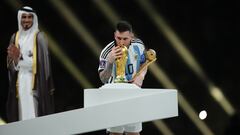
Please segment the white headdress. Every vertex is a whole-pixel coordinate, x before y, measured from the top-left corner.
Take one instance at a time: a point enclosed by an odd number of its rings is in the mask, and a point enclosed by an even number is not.
[[[26,6],[22,8],[18,11],[18,17],[17,15],[18,19],[18,28],[20,33],[24,32],[25,34],[35,32],[39,30],[38,27],[38,20],[37,16],[35,12],[31,7]],[[21,18],[23,13],[30,14],[34,15],[33,16],[33,23],[32,27],[25,31],[23,30],[23,28],[21,24]]]

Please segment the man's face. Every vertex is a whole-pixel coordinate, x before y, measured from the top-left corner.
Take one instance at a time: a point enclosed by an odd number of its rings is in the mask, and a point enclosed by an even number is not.
[[[25,31],[32,27],[33,23],[33,14],[29,14],[23,13],[21,17],[21,24],[23,28]]]
[[[117,45],[121,45],[122,46],[123,45],[128,47],[130,45],[131,41],[133,38],[133,34],[129,31],[122,32],[116,31],[114,34],[115,40]]]

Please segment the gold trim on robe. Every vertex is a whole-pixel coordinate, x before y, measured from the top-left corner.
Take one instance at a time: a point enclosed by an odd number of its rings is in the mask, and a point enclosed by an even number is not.
[[[32,76],[32,90],[33,90],[35,82],[35,77],[37,70],[37,36],[38,32],[36,32],[34,38],[33,54],[32,73],[33,71]],[[19,36],[19,32],[17,32],[15,38],[15,45],[18,49],[19,48],[19,44],[18,42]],[[18,78],[17,77],[16,86],[16,96],[18,99],[18,95],[19,83]]]

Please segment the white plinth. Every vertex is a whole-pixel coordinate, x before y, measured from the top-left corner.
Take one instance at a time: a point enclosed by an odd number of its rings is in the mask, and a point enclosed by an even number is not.
[[[114,104],[118,102],[124,104],[110,108],[106,108],[105,112],[108,111],[114,113],[119,113],[117,118],[114,118],[109,115],[109,119],[113,119],[110,125],[114,125],[118,126],[138,122],[145,122],[160,119],[168,118],[178,116],[178,109],[177,90],[173,89],[142,89],[134,84],[120,83],[116,83],[114,84],[108,84],[104,85],[98,89],[85,89],[84,94],[84,106],[85,108],[89,107],[93,107],[106,104]],[[101,112],[98,113],[101,114]]]
[[[84,94],[85,108],[55,114],[24,121],[15,122],[8,124],[0,126],[0,134],[3,135],[62,135],[78,134],[104,129],[111,127],[132,123],[139,122],[145,122],[154,120],[168,118],[178,116],[177,92],[176,90],[156,89],[140,89],[138,86],[122,84],[124,85],[116,84],[112,85],[106,85],[98,89],[85,89]]]

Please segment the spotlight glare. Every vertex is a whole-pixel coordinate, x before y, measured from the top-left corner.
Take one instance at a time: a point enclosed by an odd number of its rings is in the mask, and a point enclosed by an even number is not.
[[[207,116],[207,112],[204,110],[202,110],[199,114],[199,118],[202,120],[204,120]]]

